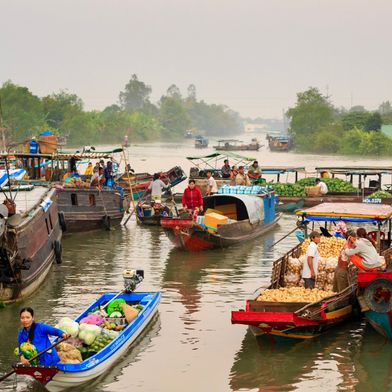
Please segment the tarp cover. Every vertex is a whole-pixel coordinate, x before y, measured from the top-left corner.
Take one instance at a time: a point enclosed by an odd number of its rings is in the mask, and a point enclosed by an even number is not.
[[[385,204],[350,203],[323,203],[314,207],[298,211],[296,215],[308,218],[312,217],[315,221],[317,217],[321,220],[326,217],[333,218],[352,218],[369,219],[369,221],[378,220],[383,220],[391,218],[392,214],[392,206]]]
[[[238,203],[242,204],[245,208],[248,216],[237,220],[249,219],[250,223],[255,224],[260,222],[264,220],[264,204],[263,199],[256,196],[244,195],[217,194],[212,196],[205,198],[205,209],[210,208],[218,207],[223,204]],[[225,200],[225,203],[220,203],[220,200]]]

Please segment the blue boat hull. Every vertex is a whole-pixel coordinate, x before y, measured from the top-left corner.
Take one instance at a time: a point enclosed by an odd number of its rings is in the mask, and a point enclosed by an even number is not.
[[[383,336],[391,340],[392,340],[392,312],[386,313],[380,313],[370,310],[365,313],[366,319],[372,326],[375,330]]]
[[[50,391],[60,391],[69,388],[74,388],[86,383],[98,377],[113,366],[115,362],[123,356],[131,345],[154,317],[157,311],[157,307],[161,296],[160,292],[149,293],[145,292],[137,292],[139,293],[121,294],[118,298],[122,298],[128,303],[144,305],[144,307],[138,314],[136,318],[129,324],[123,330],[117,337],[99,352],[80,363],[76,364],[57,364],[58,373],[46,384],[46,388]],[[117,293],[106,293],[95,301],[82,313],[74,320],[78,322],[85,317],[95,308],[105,304],[114,297]],[[23,373],[23,367],[15,369],[18,374],[27,374],[32,375],[31,368],[35,370],[33,377],[42,370],[39,366],[29,366],[29,372]],[[36,378],[41,382],[40,378]]]

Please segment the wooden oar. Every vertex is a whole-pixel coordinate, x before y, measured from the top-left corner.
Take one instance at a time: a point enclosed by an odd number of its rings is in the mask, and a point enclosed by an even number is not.
[[[68,339],[69,337],[70,336],[62,338],[48,347],[44,350],[39,353],[30,359],[29,362],[30,362],[36,359],[46,352],[53,348],[62,342]],[[6,379],[16,372],[16,370],[15,369],[10,372],[6,374],[0,378],[0,382],[4,381]]]
[[[287,237],[299,228],[297,227],[294,228],[294,229],[281,238],[270,246],[268,249],[269,250],[275,246],[277,244]]]

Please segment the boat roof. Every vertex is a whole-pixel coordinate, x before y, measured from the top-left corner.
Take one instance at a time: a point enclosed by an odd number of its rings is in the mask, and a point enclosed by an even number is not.
[[[107,159],[111,158],[113,153],[122,151],[122,149],[119,149],[112,152],[98,152],[86,153],[88,152],[80,153],[66,153],[44,154],[17,153],[1,154],[0,159],[4,159],[5,158],[9,159],[18,158],[37,158],[59,160],[68,160],[72,158],[77,160],[86,159]]]
[[[241,203],[245,207],[248,218],[252,224],[257,223],[263,218],[264,208],[264,202],[262,198],[256,196],[239,194],[215,194],[204,199],[204,205],[205,209],[215,207],[215,200],[225,202],[218,204],[221,205],[230,204],[234,202],[237,203]]]
[[[307,220],[318,221],[340,221],[338,220],[357,222],[377,222],[392,219],[392,206],[385,204],[357,203],[322,203],[314,207],[297,211],[297,215]]]
[[[293,167],[287,166],[278,167],[270,166],[260,166],[260,167],[264,174],[276,174],[289,173],[305,171],[305,167],[301,167],[291,166]]]
[[[339,167],[315,167],[316,171],[319,172],[327,171],[333,174],[360,175],[371,175],[388,174],[392,174],[392,166],[341,166]]]
[[[241,165],[240,164],[246,165],[249,162],[256,160],[256,158],[252,157],[246,157],[239,154],[228,151],[220,152],[215,151],[215,152],[204,156],[192,157],[185,157],[190,161],[198,167],[204,164],[206,168],[207,167],[213,169],[217,169],[217,165],[223,165],[223,161],[226,159],[233,161],[229,164]]]

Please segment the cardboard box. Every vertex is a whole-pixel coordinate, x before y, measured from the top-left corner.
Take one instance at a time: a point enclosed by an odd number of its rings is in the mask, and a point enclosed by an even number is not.
[[[228,217],[215,213],[207,213],[209,214],[205,214],[204,223],[210,233],[216,233],[216,231],[219,225],[226,224],[228,223]]]

